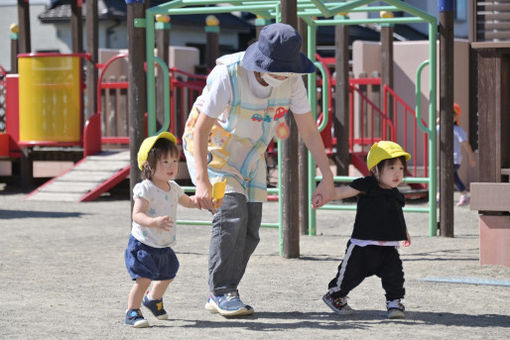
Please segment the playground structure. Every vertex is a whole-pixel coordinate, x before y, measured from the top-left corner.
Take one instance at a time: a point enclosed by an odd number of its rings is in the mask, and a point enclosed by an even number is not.
[[[344,2],[326,2],[310,0],[312,1],[297,1],[298,16],[307,24],[307,53],[310,60],[315,61],[315,33],[318,25],[349,25],[367,23],[390,24],[394,23],[423,22],[429,24],[429,60],[424,61],[417,71],[417,88],[419,92],[421,75],[425,66],[429,65],[429,78],[431,86],[428,122],[435,122],[436,114],[435,104],[436,100],[436,18],[433,17],[399,1],[390,0],[385,1],[389,6],[360,7],[373,2],[363,0]],[[155,36],[154,31],[156,15],[171,15],[205,13],[219,13],[235,11],[244,11],[251,12],[265,19],[281,20],[280,1],[253,2],[245,1],[230,1],[231,6],[207,7],[207,5],[220,3],[216,1],[184,0],[169,3],[147,9],[145,19],[135,19],[135,26],[146,28],[146,44],[147,65],[158,65],[165,74],[164,86],[168,89],[167,68],[165,62],[154,55]],[[155,68],[147,67],[148,134],[152,135],[173,127],[169,125],[170,117],[169,105],[165,105],[165,122],[159,131],[156,130],[155,108],[156,104],[155,85]],[[435,128],[427,127],[421,117],[420,107],[418,106],[414,117],[417,126],[426,133],[428,152],[427,166],[436,169],[436,139]],[[383,112],[376,112],[383,118],[381,135],[366,139],[362,136],[358,144],[361,148],[360,157],[364,157],[364,147],[377,140],[389,138],[396,141],[393,119],[388,120],[389,114],[386,104]],[[350,20],[346,13],[356,11],[404,11],[414,16],[397,18],[390,17],[374,19]],[[414,184],[426,183],[430,197],[434,197],[436,190],[436,171],[428,171],[425,177],[406,177],[404,182]],[[436,207],[435,200],[429,200],[429,208],[407,208],[406,211],[425,212],[429,214],[430,235],[436,235]],[[309,156],[308,169],[308,202],[317,182],[322,178],[315,175],[315,165]],[[314,115],[316,115],[316,74],[311,74],[308,78],[309,97]],[[331,81],[323,81],[322,91],[323,97],[323,112],[330,112],[328,105]],[[308,203],[309,229],[311,235],[315,234],[315,212]],[[322,209],[332,209],[337,210],[356,209],[352,206],[325,205]],[[328,124],[329,114],[323,114],[319,128],[321,132]],[[321,63],[315,62],[323,80],[328,79],[326,71]],[[335,176],[335,182],[348,182],[354,178],[346,176]],[[279,171],[279,188],[270,189],[270,193],[281,194],[281,171]],[[280,199],[280,222],[263,224],[267,226],[277,226],[281,229],[282,212]],[[278,141],[278,169],[282,169],[280,141]],[[404,107],[404,119],[406,123],[408,118],[407,113],[415,112],[400,102]],[[383,92],[397,97],[390,87],[385,86]],[[179,221],[188,224],[203,224],[203,221]],[[408,148],[407,134],[402,139],[404,148]],[[355,148],[353,139],[351,139],[351,149]],[[165,103],[169,101],[165,90]],[[417,104],[422,99],[417,95]],[[376,110],[372,110],[372,121]],[[397,99],[394,104],[396,109],[398,103]],[[187,8],[190,4],[194,7]]]
[[[423,172],[406,178],[407,182],[413,185],[426,186],[430,198],[435,196],[435,172],[426,169],[435,167],[435,147],[431,147],[435,139],[435,130],[427,127],[426,122],[435,121],[435,105],[429,105],[429,116],[422,120],[418,104],[416,112],[401,102],[390,87],[382,85],[386,100],[391,101],[395,107],[400,106],[404,113],[400,113],[400,118],[384,105],[382,110],[365,98],[361,88],[378,80],[352,80],[354,82],[348,86],[351,91],[351,109],[354,96],[361,97],[370,109],[366,110],[367,118],[361,125],[373,130],[370,134],[350,135],[348,142],[353,163],[358,162],[358,168],[362,169],[363,158],[367,151],[366,147],[379,139],[394,138],[412,152],[416,147],[416,132],[408,142],[408,136],[396,136],[396,130],[393,125],[395,120],[416,126],[425,131],[424,136],[426,149]],[[435,18],[421,12],[399,1],[386,1],[387,6],[360,7],[373,1],[328,2],[314,1],[298,1],[298,16],[306,22],[308,33],[308,54],[311,60],[315,59],[314,35],[316,27],[322,25],[335,25],[344,26],[368,22],[386,25],[409,22],[424,22],[429,24],[430,29],[429,40],[435,42]],[[212,13],[229,12],[235,9],[255,13],[266,22],[272,18],[281,19],[280,1],[266,1],[262,3],[254,1],[232,1],[232,7],[198,7],[221,3],[218,1],[186,1],[174,2],[148,9],[145,19],[135,19],[135,27],[146,27],[148,47],[155,42],[149,28],[155,26],[155,18],[156,14],[175,15],[190,13]],[[328,69],[321,64],[317,64],[321,74],[321,79],[326,79],[323,85],[323,112],[329,112],[320,119],[320,127],[323,131],[323,138],[329,139],[328,148],[332,154],[338,142],[331,134],[331,128],[333,115],[330,95],[332,86],[336,86],[336,79],[328,78]],[[171,111],[173,94],[171,88],[173,83],[176,87],[186,86],[185,82],[175,85],[173,74],[179,70],[169,70],[165,63],[161,63],[155,58],[151,59],[151,49],[148,51],[147,66],[156,63],[163,66],[162,71],[168,70],[165,95],[165,118],[161,128],[174,130],[179,120]],[[359,20],[351,20],[346,13],[359,11],[382,11],[387,12],[404,11],[415,16],[394,18],[389,17]],[[153,67],[147,67],[147,74],[149,82],[147,128],[150,134],[156,131],[155,108],[153,87],[150,83],[155,80]],[[429,207],[417,212],[429,212],[430,234],[436,235],[435,201],[430,203]],[[429,79],[431,84],[435,84],[435,44],[430,44]],[[96,147],[105,141],[103,137],[86,140],[88,133],[83,132],[84,151],[89,149],[89,141]],[[318,82],[313,77],[308,80],[310,91],[310,99],[313,104],[316,100],[315,86]],[[314,233],[315,211],[309,211],[309,224],[312,235]],[[320,177],[313,176],[309,183],[309,189],[313,189]],[[335,181],[349,181],[353,178],[345,176],[336,176]],[[421,72],[428,65],[425,61],[417,72],[417,78],[421,77]],[[435,103],[435,90],[431,89],[430,103]],[[315,165],[311,162],[308,167],[311,173],[315,173]],[[99,123],[91,118],[88,122],[88,127]],[[197,90],[201,89],[201,79],[194,84]],[[280,194],[279,188],[270,190],[272,194]],[[385,127],[375,133],[374,126]],[[338,209],[338,206],[326,206],[325,209]],[[352,209],[355,207],[341,206],[340,209]],[[281,227],[281,217],[279,222],[271,225]],[[419,78],[417,84],[418,92],[420,84]],[[191,8],[185,8],[189,5],[195,5]],[[413,172],[418,168],[413,165]],[[346,120],[352,124],[353,119]],[[315,104],[311,106],[315,112]],[[127,141],[127,136],[123,136],[124,140]],[[421,99],[417,95],[417,102]],[[407,119],[414,122],[407,123]],[[188,96],[188,101],[193,97]]]
[[[403,103],[389,86],[382,84],[380,79],[353,79],[349,85],[351,107],[348,113],[351,124],[350,134],[348,139],[351,161],[363,172],[367,147],[377,140],[386,139],[399,140],[395,127],[398,122],[397,105],[403,106],[404,112],[400,116],[404,125],[408,126],[408,119],[414,120],[414,133],[412,138],[408,138],[406,128],[405,135],[399,138],[404,147],[412,152],[416,150],[416,126],[423,130],[426,148],[429,152],[425,152],[424,173],[418,176],[415,162],[413,177],[408,177],[404,180],[412,186],[427,187],[430,198],[435,196],[435,172],[426,169],[435,167],[435,129],[428,129],[420,114],[419,105],[416,113],[407,104]],[[240,1],[234,1],[233,7],[195,7],[199,5],[215,4],[219,1],[182,1],[179,6],[174,2],[148,9],[145,19],[135,19],[135,27],[146,27],[147,43],[147,65],[158,65],[163,74],[164,116],[160,131],[169,129],[174,133],[179,131],[184,123],[185,117],[176,118],[176,102],[182,103],[185,91],[180,91],[180,97],[177,101],[177,88],[195,92],[187,94],[188,108],[203,86],[205,78],[190,74],[184,74],[176,69],[169,69],[164,61],[154,56],[152,47],[155,43],[155,18],[157,14],[174,15],[190,13],[211,13],[228,12],[235,10],[250,11],[267,20],[273,18],[280,19],[279,1],[266,1],[262,4]],[[432,26],[431,22],[436,19],[398,1],[388,1],[389,6],[359,7],[372,1],[330,2],[323,4],[319,1],[298,1],[298,15],[308,24],[308,57],[316,61],[315,48],[315,31],[318,25],[347,25],[363,23],[362,21],[349,19],[346,13],[350,11],[390,11],[404,10],[416,16],[403,18],[395,18],[365,19],[373,23],[388,24],[399,22],[427,22]],[[76,164],[75,168],[80,176],[87,176],[79,172],[80,168],[88,167],[85,163],[87,158],[97,161],[98,156],[92,157],[101,151],[101,145],[105,143],[126,144],[130,142],[128,136],[108,137],[101,137],[101,90],[107,88],[128,88],[128,83],[104,84],[102,77],[105,69],[116,60],[126,56],[117,56],[104,65],[97,86],[97,111],[86,121],[82,139],[73,143],[83,145],[84,159]],[[316,85],[322,86],[322,112],[319,127],[331,155],[338,142],[331,132],[333,114],[331,90],[336,84],[336,80],[332,78],[325,61],[318,58],[316,64],[321,74],[321,80],[317,81],[314,74],[308,80],[311,104],[316,102]],[[91,200],[129,175],[129,167],[125,154],[122,158],[123,164],[101,179],[102,183],[93,190],[88,189],[85,194],[80,196],[79,200]],[[156,128],[155,69],[147,66],[148,92],[148,109],[146,121],[146,128],[149,134],[157,133]],[[382,110],[368,98],[360,88],[367,85],[378,85],[383,87],[384,103]],[[361,98],[367,110],[361,109],[361,133],[357,136],[353,133],[354,109],[354,96]],[[429,213],[431,236],[436,234],[435,200],[426,208],[406,209],[412,211]],[[308,170],[311,175],[308,184],[309,199],[319,177],[315,176],[315,166],[311,160],[308,165]],[[430,44],[430,83],[435,85],[435,44]],[[309,209],[310,234],[315,234],[315,211]],[[323,209],[354,209],[354,206],[327,205]],[[435,106],[430,104],[428,121],[435,121]],[[423,69],[429,62],[425,61],[417,73],[417,93],[419,93],[419,80]],[[337,176],[334,181],[343,182],[353,180],[349,176]],[[178,72],[192,79],[185,82],[177,80]],[[265,226],[277,227],[281,228],[281,215],[278,223],[266,223]],[[210,224],[200,221],[179,221],[186,224]],[[271,194],[281,195],[280,187],[270,190]],[[393,113],[385,101],[390,99],[394,104]],[[435,28],[431,28],[430,40],[435,41]],[[430,93],[431,103],[435,102],[435,88]],[[277,152],[279,160],[277,168],[281,169],[281,152]],[[58,179],[54,179],[44,186],[58,183]],[[119,161],[117,157],[107,153],[104,155]],[[189,4],[196,6],[191,8],[178,8]],[[315,17],[333,17],[333,19],[316,19]],[[71,171],[60,178],[71,177]],[[317,115],[316,106],[312,105],[313,113]],[[70,183],[60,183],[59,186],[70,186]],[[367,131],[362,130],[366,124]],[[334,16],[337,12],[343,14]],[[181,109],[180,114],[186,113]],[[177,126],[177,120],[181,126]]]

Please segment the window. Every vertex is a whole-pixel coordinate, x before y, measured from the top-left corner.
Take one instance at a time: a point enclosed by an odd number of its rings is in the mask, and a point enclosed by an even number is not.
[[[467,0],[455,0],[455,5],[454,9],[455,19],[457,21],[465,21],[467,20],[467,16],[468,8]]]

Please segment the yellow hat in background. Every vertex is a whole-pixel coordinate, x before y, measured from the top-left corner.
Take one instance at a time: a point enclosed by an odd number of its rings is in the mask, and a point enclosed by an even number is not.
[[[379,163],[383,160],[388,159],[396,158],[401,156],[405,156],[406,160],[410,160],[411,155],[403,150],[403,148],[398,144],[394,142],[390,141],[381,141],[373,144],[368,154],[367,159],[367,166],[369,171]]]
[[[149,151],[150,151],[158,139],[162,138],[167,139],[176,145],[176,137],[172,133],[168,132],[162,132],[156,136],[153,136],[145,138],[141,145],[137,155],[138,165],[140,170],[142,170],[144,164],[147,159]]]

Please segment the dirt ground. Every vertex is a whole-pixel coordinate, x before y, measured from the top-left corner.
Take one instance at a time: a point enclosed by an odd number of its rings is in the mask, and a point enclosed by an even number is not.
[[[278,230],[261,228],[261,242],[254,254],[239,288],[242,299],[255,308],[256,313],[249,317],[230,319],[206,312],[203,307],[207,297],[207,261],[210,227],[179,225],[178,230],[178,244],[174,247],[181,264],[180,271],[164,297],[165,305],[170,317],[167,321],[156,320],[146,309],[142,309],[151,326],[145,329],[134,329],[124,325],[127,296],[132,284],[124,265],[123,254],[130,230],[129,197],[105,197],[90,203],[26,202],[22,193],[0,184],[0,248],[3,254],[0,261],[0,339],[153,339],[166,338],[185,339],[234,338],[255,339],[300,339],[379,338],[432,339],[436,338],[495,339],[509,338],[510,331],[510,267],[479,265],[478,214],[468,208],[455,208],[455,238],[428,237],[428,218],[426,214],[407,213],[406,217],[412,238],[412,246],[401,250],[406,278],[406,297],[407,319],[394,321],[386,319],[384,295],[379,279],[370,277],[351,293],[349,303],[357,312],[351,316],[334,315],[321,299],[342,257],[353,224],[354,212],[318,211],[318,236],[300,236],[300,259],[284,259],[279,254]],[[183,208],[178,211],[180,219],[210,220],[210,213]],[[432,278],[477,282],[481,280],[508,283],[503,285],[428,282]],[[277,203],[267,203],[264,207],[264,221],[275,222],[277,217]]]

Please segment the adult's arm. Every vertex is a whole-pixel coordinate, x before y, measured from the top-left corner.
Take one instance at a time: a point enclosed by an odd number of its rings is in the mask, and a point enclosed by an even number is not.
[[[201,112],[193,129],[193,149],[196,177],[196,194],[195,192],[196,201],[200,209],[206,209],[211,210],[214,214],[216,210],[212,201],[212,186],[209,180],[207,166],[208,141],[210,132],[217,119],[210,117]]]
[[[312,202],[315,202],[315,207],[319,207],[327,203],[333,198],[335,193],[334,191],[333,174],[331,171],[329,164],[329,160],[325,152],[325,148],[321,137],[316,125],[316,123],[311,112],[308,112],[304,114],[293,114],[300,134],[305,144],[311,153],[322,174],[323,178],[318,186],[315,190],[312,196]]]

